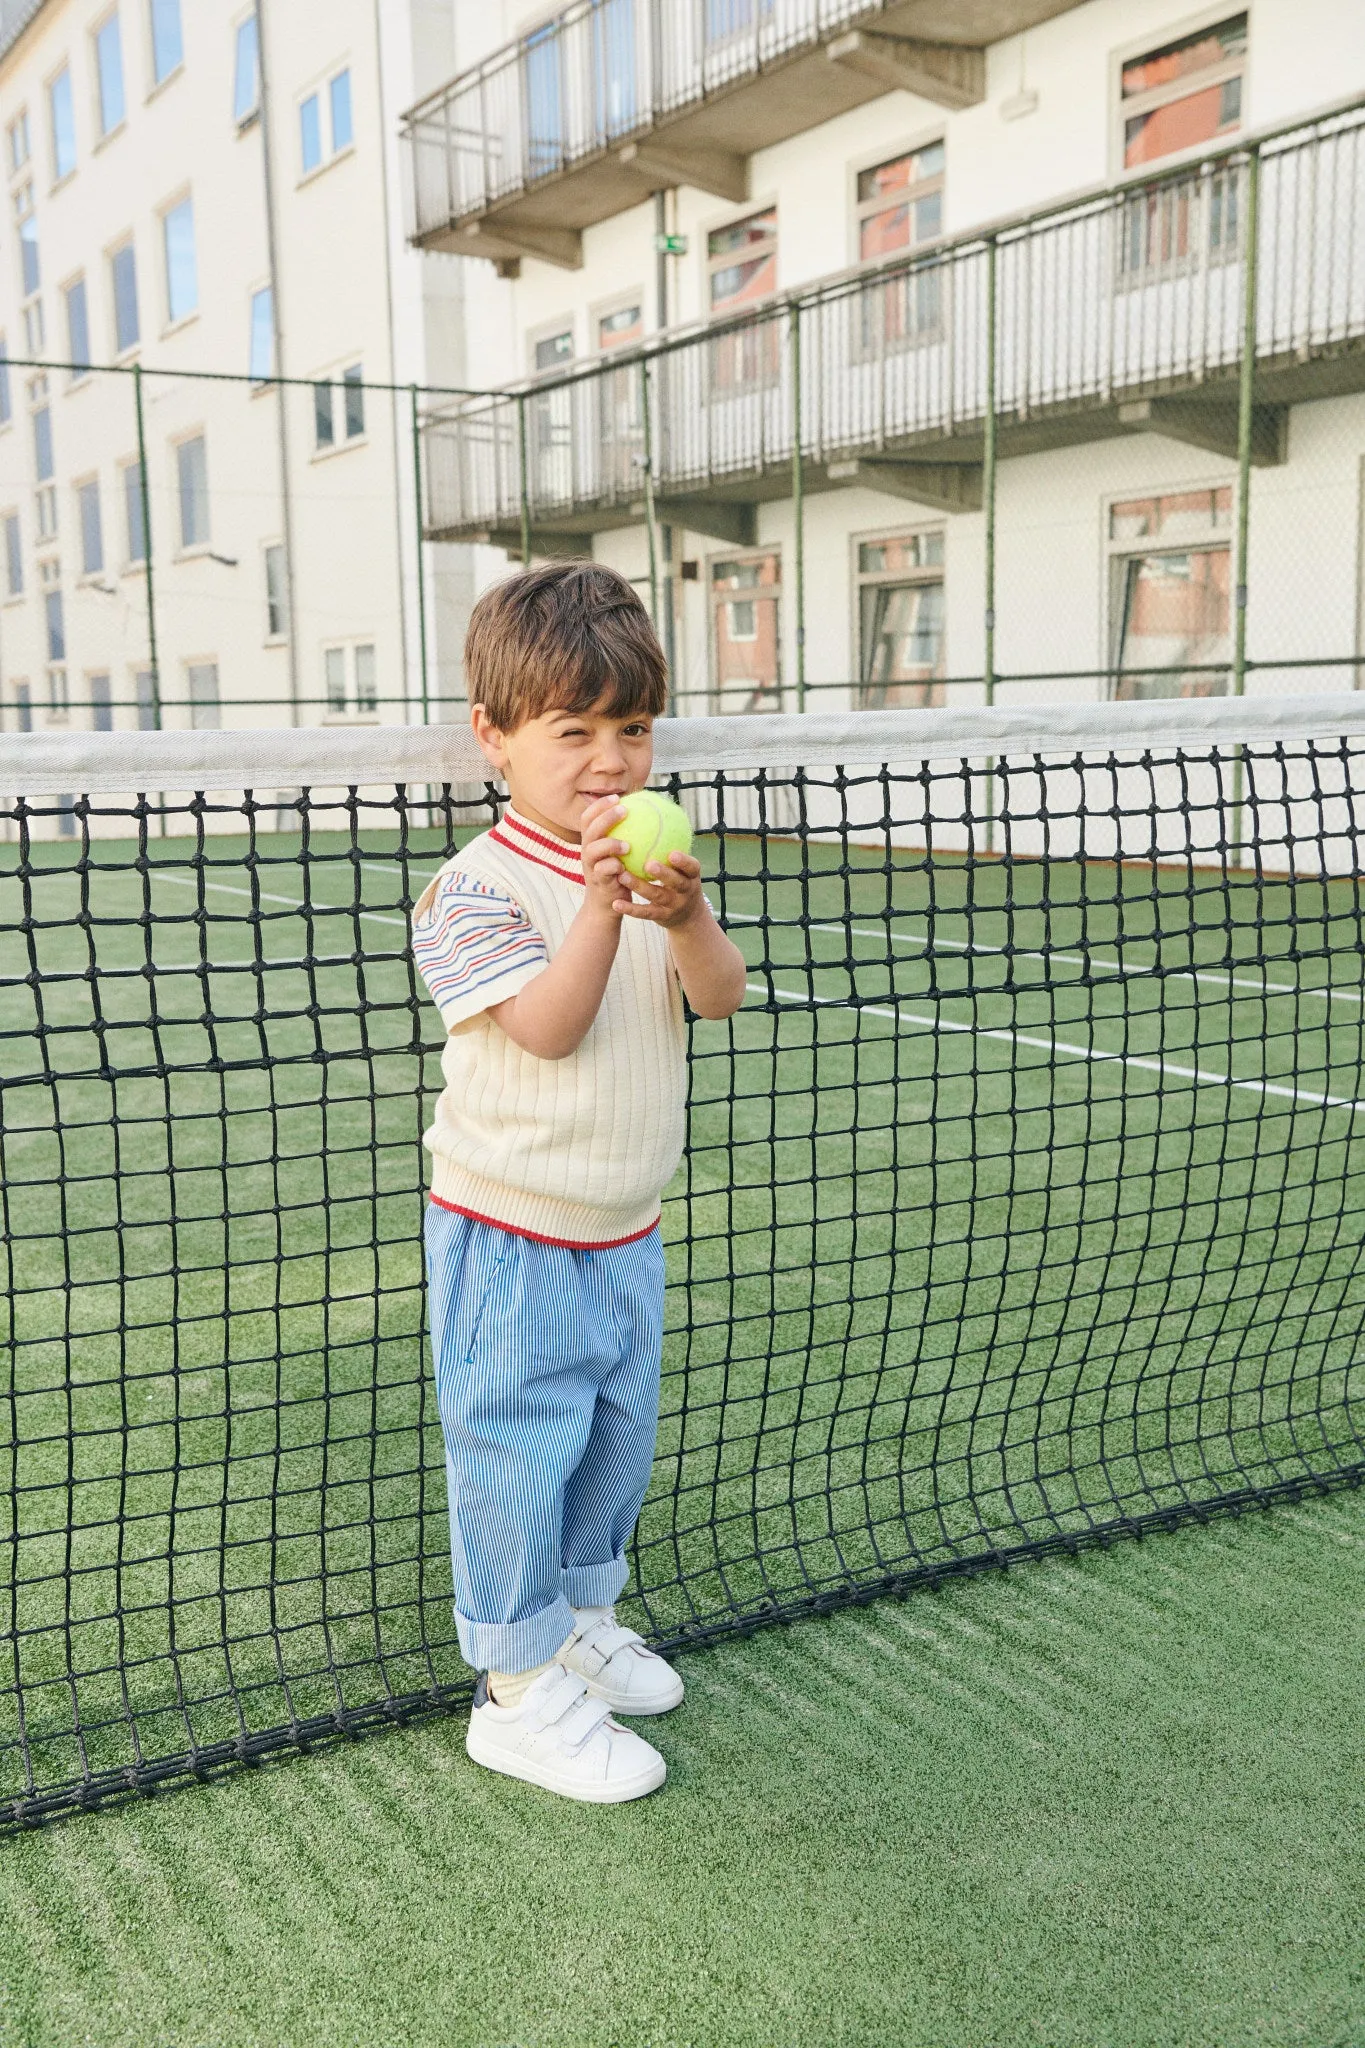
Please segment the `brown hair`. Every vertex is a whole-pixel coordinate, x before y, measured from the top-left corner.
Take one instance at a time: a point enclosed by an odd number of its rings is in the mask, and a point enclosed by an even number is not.
[[[484,592],[473,607],[464,647],[468,702],[483,705],[495,727],[508,732],[549,710],[584,712],[600,704],[610,717],[663,713],[667,695],[666,663],[649,615],[630,583],[616,571],[597,562],[575,560],[522,570]]]

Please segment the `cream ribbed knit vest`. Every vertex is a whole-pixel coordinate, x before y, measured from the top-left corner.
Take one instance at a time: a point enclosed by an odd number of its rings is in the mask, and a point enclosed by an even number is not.
[[[659,1217],[661,1192],[679,1164],[684,1140],[686,1033],[681,993],[664,929],[647,921],[624,918],[620,943],[599,1013],[576,1052],[556,1062],[523,1051],[484,1011],[451,1029],[441,1058],[445,1085],[424,1142],[433,1156],[433,1199],[515,1231],[574,1246],[603,1246],[644,1234]],[[584,901],[584,886],[558,870],[577,868],[577,847],[548,840],[545,865],[518,847],[535,843],[522,834],[508,844],[496,828],[472,841],[441,872],[458,871],[500,890],[521,906],[553,958]]]

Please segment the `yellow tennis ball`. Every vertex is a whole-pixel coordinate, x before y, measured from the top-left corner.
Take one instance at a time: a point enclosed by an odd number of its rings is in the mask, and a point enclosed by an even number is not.
[[[646,878],[648,862],[656,860],[666,865],[672,851],[690,852],[692,837],[691,824],[682,808],[656,791],[643,788],[620,799],[626,815],[610,828],[608,835],[623,841],[622,864],[636,878]]]

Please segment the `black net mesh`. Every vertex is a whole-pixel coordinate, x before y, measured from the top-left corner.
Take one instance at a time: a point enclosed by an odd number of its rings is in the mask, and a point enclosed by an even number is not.
[[[696,818],[710,895],[751,962],[747,1004],[729,1024],[692,1023],[690,1148],[664,1208],[670,1283],[658,1464],[635,1546],[627,1616],[672,1647],[982,1566],[1362,1475],[1365,1226],[1360,741],[884,766],[678,775],[672,785]],[[443,1456],[424,1336],[421,1134],[439,1086],[440,1028],[407,954],[408,911],[443,858],[496,815],[496,792],[462,785],[124,799],[35,797],[7,802],[0,899],[0,1090],[8,1330],[4,1355],[0,1815],[8,1826],[426,1710],[468,1694],[451,1615]]]

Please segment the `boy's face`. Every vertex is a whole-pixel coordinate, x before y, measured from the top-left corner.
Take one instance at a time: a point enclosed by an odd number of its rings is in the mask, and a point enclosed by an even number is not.
[[[506,780],[513,806],[522,816],[574,842],[580,839],[580,819],[589,805],[608,795],[621,796],[644,786],[652,769],[652,718],[646,713],[623,718],[608,716],[598,706],[585,713],[551,709],[506,732],[495,727],[481,704],[472,710],[472,727],[485,755]]]

